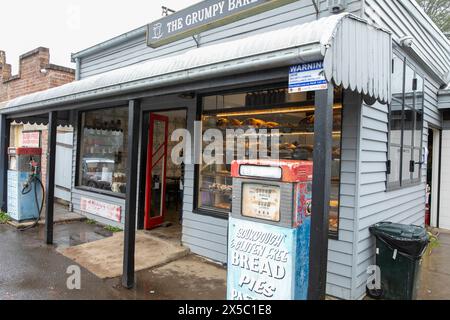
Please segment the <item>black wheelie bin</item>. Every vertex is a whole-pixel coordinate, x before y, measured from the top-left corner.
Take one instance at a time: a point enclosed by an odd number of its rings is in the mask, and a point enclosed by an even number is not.
[[[429,243],[429,238],[426,229],[419,226],[398,224],[387,222],[382,222],[370,227],[370,231],[376,238],[376,265],[380,268],[381,276],[381,289],[379,298],[389,300],[415,300],[416,296],[421,262],[422,257]]]

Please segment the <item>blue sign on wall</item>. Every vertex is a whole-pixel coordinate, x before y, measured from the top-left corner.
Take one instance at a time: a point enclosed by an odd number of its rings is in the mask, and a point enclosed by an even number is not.
[[[307,63],[289,67],[289,93],[295,93],[313,91],[320,90],[324,90],[328,88],[328,83],[326,79],[324,74],[324,70],[323,61],[319,61],[315,62]]]

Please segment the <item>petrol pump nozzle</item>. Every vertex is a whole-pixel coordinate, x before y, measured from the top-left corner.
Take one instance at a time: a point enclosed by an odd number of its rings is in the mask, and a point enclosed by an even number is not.
[[[37,175],[38,173],[39,164],[38,162],[33,159],[35,158],[30,157],[30,163],[29,161],[30,169],[30,175]]]
[[[36,161],[35,161],[33,157],[30,157],[30,159],[29,163],[30,169],[29,174],[27,179],[24,183],[23,186],[22,193],[25,194],[29,193],[31,190],[31,185],[34,180],[38,177],[38,173],[39,163]]]

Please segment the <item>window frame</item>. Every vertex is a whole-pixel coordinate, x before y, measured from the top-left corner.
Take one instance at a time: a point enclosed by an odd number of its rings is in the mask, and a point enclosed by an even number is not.
[[[228,90],[204,92],[197,95],[196,116],[196,121],[202,121],[202,115],[215,113],[211,110],[203,111],[203,97],[208,96],[217,95],[236,94],[261,90],[287,88],[287,83],[275,83],[259,86],[237,88]],[[227,213],[222,211],[203,208],[199,206],[199,194],[200,172],[200,164],[194,164],[194,180],[193,203],[193,213],[198,215],[217,218],[224,220],[229,220],[232,209]],[[342,149],[343,135],[341,131],[340,142],[339,141],[341,150],[339,168],[339,189],[338,193],[339,205],[337,211],[337,217],[338,223],[336,232],[329,229],[328,235],[330,240],[339,240],[341,204],[342,186]],[[312,103],[307,101],[305,102],[289,103],[285,103],[281,105],[275,105],[275,107],[284,107],[288,108],[290,105],[301,106],[302,104],[309,105]],[[264,110],[264,107],[244,107],[242,108],[234,108],[229,110],[238,111],[240,109],[248,111],[257,110]],[[335,96],[335,101],[342,103],[344,108],[344,97],[345,91],[343,90],[341,95],[337,101]],[[341,130],[343,130],[344,118],[344,113],[342,109],[341,120]],[[266,109],[270,109],[274,107],[272,106]]]
[[[80,167],[81,153],[82,121],[82,114],[88,112],[103,110],[119,108],[126,108],[130,107],[126,104],[117,105],[108,107],[95,107],[87,109],[79,110],[77,113],[77,128],[76,139],[77,137],[76,146],[76,159],[75,170],[74,189],[79,191],[92,193],[96,194],[124,200],[126,199],[126,194],[115,193],[115,192],[99,189],[89,187],[80,185]],[[128,120],[127,123],[128,126]]]
[[[425,123],[424,115],[425,93],[425,83],[426,79],[423,73],[419,72],[407,57],[394,53],[395,57],[402,61],[403,65],[402,87],[401,132],[401,137],[400,146],[391,142],[391,123],[392,111],[391,107],[392,103],[388,105],[388,138],[387,159],[386,182],[386,191],[391,191],[418,185],[422,183],[422,177],[421,172],[423,168],[422,155],[423,157],[423,138]],[[422,86],[420,91],[418,87],[413,91],[412,106],[406,102],[406,74],[408,66],[413,71],[414,76],[412,80],[414,82],[418,77],[422,78]],[[391,146],[400,147],[400,157],[399,176],[395,182],[388,182],[391,175],[390,171],[392,167],[391,154]],[[413,120],[411,131],[411,145],[405,146],[405,112],[406,108],[411,109]],[[414,161],[414,171],[408,170],[410,175],[409,179],[403,180],[404,160],[404,153],[405,147],[411,151],[411,158],[407,165],[409,169]],[[421,114],[420,146],[416,146],[416,131],[418,114]],[[422,98],[420,106],[416,104],[417,100],[417,93],[422,93]],[[417,163],[414,158],[414,151],[419,150],[419,158]],[[416,167],[419,173],[418,177],[414,178]],[[396,97],[392,100],[400,101]],[[391,74],[394,75],[394,69]],[[394,68],[394,63],[391,64]]]

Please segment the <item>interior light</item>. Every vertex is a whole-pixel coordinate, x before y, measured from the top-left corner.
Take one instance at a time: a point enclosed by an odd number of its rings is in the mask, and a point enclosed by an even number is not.
[[[307,106],[303,107],[298,107],[284,108],[272,109],[260,110],[246,111],[230,112],[218,113],[215,117],[219,117],[242,116],[256,115],[275,114],[281,114],[298,112],[302,112],[315,111],[315,106]],[[332,109],[342,109],[342,104],[335,104]]]

